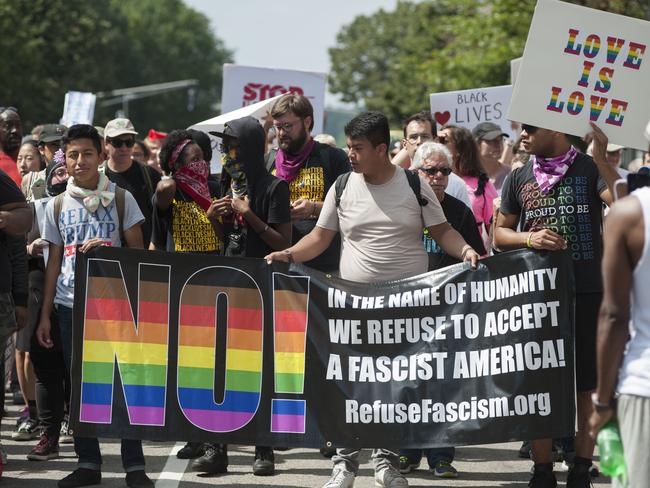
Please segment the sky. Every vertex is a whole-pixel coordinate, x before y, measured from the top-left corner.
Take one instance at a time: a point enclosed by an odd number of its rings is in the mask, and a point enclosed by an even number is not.
[[[380,9],[394,10],[398,0],[330,0],[322,3],[311,0],[241,0],[232,2],[224,0],[185,0],[186,4],[207,16],[217,37],[223,40],[227,48],[233,51],[235,64],[315,71],[329,73],[330,66],[328,49],[336,44],[336,35],[343,26],[353,21],[356,16],[372,14]],[[328,93],[325,100],[327,106],[342,106],[335,95]]]

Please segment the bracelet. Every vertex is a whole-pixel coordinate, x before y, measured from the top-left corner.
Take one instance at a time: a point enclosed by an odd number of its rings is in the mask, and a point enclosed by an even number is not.
[[[283,252],[287,255],[289,265],[290,264],[292,264],[294,262],[292,253],[291,252],[289,249],[285,249]]]
[[[597,393],[593,393],[591,398],[594,408],[598,413],[602,413],[610,410],[615,408],[616,402],[615,398],[613,398],[607,403],[600,402],[598,399]]]
[[[534,232],[532,230],[528,235],[526,242],[526,246],[529,248],[532,248],[532,236]]]
[[[466,245],[461,254],[461,260],[464,260],[468,252],[473,249],[470,245]]]
[[[313,202],[312,200],[312,211],[310,217],[311,218],[315,218],[317,217],[316,212],[316,202]]]
[[[266,224],[263,230],[257,233],[260,235],[264,234],[269,228],[269,226],[270,225]]]

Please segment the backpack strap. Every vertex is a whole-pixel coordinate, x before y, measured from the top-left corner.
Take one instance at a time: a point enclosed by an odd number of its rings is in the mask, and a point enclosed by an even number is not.
[[[428,204],[427,200],[421,196],[421,184],[420,179],[417,173],[410,170],[404,170],[410,187],[415,195],[419,205],[424,206]]]
[[[275,160],[277,153],[277,149],[271,149],[267,154],[265,158],[265,167],[267,171],[267,172],[271,173],[273,168],[275,164]]]
[[[59,220],[63,202],[63,199],[65,195],[65,191],[55,196],[54,201],[54,210],[53,214],[57,228],[60,234]]]
[[[150,201],[155,191],[151,177],[146,165],[140,162],[136,161],[140,168],[141,173],[146,185],[148,193],[148,201]]]
[[[335,187],[335,193],[336,199],[335,197],[336,207],[338,208],[341,200],[342,194],[348,182],[351,172],[347,172],[338,176],[334,183]]]
[[[115,186],[115,203],[118,216],[118,221],[119,235],[122,245],[122,246],[126,247],[126,241],[124,235],[123,222],[124,218],[125,206],[125,196],[126,190],[118,186]]]

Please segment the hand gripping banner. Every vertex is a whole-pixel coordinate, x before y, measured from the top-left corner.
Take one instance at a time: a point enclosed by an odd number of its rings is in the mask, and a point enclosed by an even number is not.
[[[73,344],[71,423],[75,435],[170,440],[198,440],[255,445],[377,447],[426,447],[488,443],[569,435],[573,433],[575,411],[573,341],[574,289],[571,257],[566,253],[515,251],[483,260],[476,271],[462,264],[407,279],[369,285],[345,281],[298,265],[267,264],[262,260],[102,248],[77,256]]]

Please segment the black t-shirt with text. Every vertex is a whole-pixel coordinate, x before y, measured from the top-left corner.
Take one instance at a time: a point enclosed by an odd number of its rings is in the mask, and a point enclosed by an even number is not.
[[[328,191],[339,175],[346,173],[350,171],[349,159],[344,151],[315,141],[314,147],[307,160],[295,179],[289,183],[290,201],[293,202],[299,199],[308,199],[315,202],[323,202]],[[337,270],[339,266],[340,252],[340,238],[337,234],[331,245],[320,255],[314,259],[303,264],[324,272]],[[317,219],[305,219],[293,222],[292,240],[294,244],[314,229]]]
[[[171,252],[199,252],[220,253],[223,249],[223,243],[217,236],[211,223],[207,217],[207,213],[192,198],[187,195],[177,186],[174,198],[169,208],[163,211],[157,210],[153,213],[151,242],[159,249]],[[208,186],[212,200],[220,198],[220,186],[218,182],[208,179]],[[156,196],[154,193],[153,202],[154,208],[156,208]]]
[[[141,227],[145,249],[147,248],[151,239],[152,227],[152,215],[153,209],[152,198],[161,176],[156,170],[134,160],[133,163],[126,171],[118,173],[111,170],[106,163],[105,168],[105,173],[108,178],[118,186],[130,192],[134,197],[145,219]],[[149,176],[151,184],[150,188],[143,173],[145,170]]]
[[[602,292],[602,283],[600,266],[602,257],[602,201],[599,194],[606,189],[606,184],[599,174],[598,168],[591,157],[579,153],[574,161],[560,181],[546,194],[542,193],[533,173],[532,159],[522,167],[513,171],[506,180],[502,190],[501,213],[519,215],[519,224],[522,232],[529,232],[547,228],[559,234],[567,241],[567,248],[573,258],[576,289],[577,293]]]

